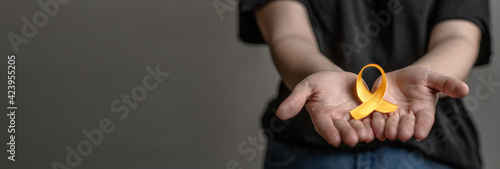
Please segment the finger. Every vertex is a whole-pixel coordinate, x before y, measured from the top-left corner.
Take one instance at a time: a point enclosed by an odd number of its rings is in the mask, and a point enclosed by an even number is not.
[[[434,113],[435,115],[435,110],[431,108],[426,108],[428,109],[423,109],[418,112],[415,113],[416,118],[415,123],[415,133],[414,135],[417,140],[422,140],[426,138],[430,132],[435,120]]]
[[[408,140],[412,137],[413,137],[415,129],[414,130],[415,124],[415,115],[413,114],[405,114],[407,115],[403,115],[400,119],[399,126],[397,134],[398,139],[404,142]]]
[[[367,117],[369,118],[364,118],[362,121],[364,126],[366,130],[366,135],[367,133],[365,140],[363,140],[367,143],[368,143],[374,140],[375,136],[374,135],[374,130],[373,132],[371,121],[372,117]]]
[[[350,146],[354,147],[358,142],[358,136],[356,132],[350,125],[346,120],[341,119],[337,119],[333,121],[335,126],[338,130],[341,136],[344,143]]]
[[[377,138],[378,139],[382,141],[386,140],[385,139],[385,126],[386,116],[379,112],[373,112],[372,115],[372,120],[371,120],[374,133]]]
[[[375,93],[376,91],[379,87],[381,83],[381,77],[377,78],[373,84],[371,89],[371,93]]]
[[[330,144],[336,147],[338,147],[341,143],[341,138],[339,132],[335,127],[331,118],[327,116],[317,116],[313,118],[313,120],[314,126],[317,132]]]
[[[437,90],[444,93],[450,97],[459,98],[465,97],[468,93],[469,89],[466,83],[458,79],[450,77],[434,71],[430,71],[428,77],[427,82],[427,86],[432,89]]]
[[[303,82],[298,83],[290,95],[282,102],[278,108],[277,112],[277,116],[282,120],[286,120],[293,117],[299,113],[304,106],[307,99],[312,93],[312,91],[307,82],[301,81]]]
[[[385,126],[385,137],[390,140],[395,140],[397,135],[397,131],[399,124],[399,116],[396,114],[392,114],[387,118]]]
[[[354,129],[358,136],[358,141],[360,142],[365,140],[367,136],[367,134],[366,129],[364,125],[360,120],[355,120],[353,119],[349,121],[349,123],[353,129]]]

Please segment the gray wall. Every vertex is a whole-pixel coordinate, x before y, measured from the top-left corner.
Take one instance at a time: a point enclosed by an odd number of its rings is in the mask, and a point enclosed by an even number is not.
[[[38,32],[24,44],[19,45],[19,54],[17,58],[17,97],[18,107],[16,119],[16,162],[7,161],[5,153],[0,160],[0,168],[26,168],[31,167],[50,168],[54,161],[66,165],[67,148],[79,150],[89,154],[69,168],[225,168],[229,161],[237,161],[244,168],[258,168],[262,164],[263,150],[249,145],[249,138],[258,138],[262,134],[259,125],[259,118],[268,100],[275,95],[278,79],[266,47],[245,45],[236,39],[236,10],[229,1],[219,0],[230,9],[223,14],[223,18],[219,17],[212,5],[213,0],[197,1],[176,0],[164,1],[143,0],[139,1],[95,0],[91,1],[72,1],[59,7],[58,12],[45,23],[39,23]],[[480,132],[484,159],[487,168],[500,168],[500,133],[499,112],[500,88],[496,86],[487,99],[473,92],[481,87],[478,77],[488,78],[491,74],[494,81],[500,81],[500,69],[491,65],[499,65],[499,60],[495,57],[492,64],[474,71],[469,81],[471,92],[468,97],[475,120]],[[29,21],[43,9],[34,1],[5,1],[0,7],[0,55],[6,56],[14,50],[6,37],[9,32],[22,35],[23,23],[21,18],[26,17]],[[156,89],[146,90],[146,95],[141,95],[144,77],[150,77],[146,67],[154,68],[159,65],[160,71],[169,73],[160,83],[151,77],[147,83],[157,83]],[[113,110],[113,101],[131,93],[136,92],[137,107],[133,108],[119,102],[116,107],[128,109],[130,113],[125,117],[122,110]],[[89,140],[81,131],[96,131],[104,132],[100,144],[91,146],[91,151],[85,148]],[[8,142],[7,121],[5,114],[0,117],[0,141]],[[499,11],[492,11],[494,39],[500,40]],[[237,152],[240,145],[245,149],[254,150],[257,156]],[[493,1],[491,9],[499,9],[500,1]],[[0,87],[4,91],[7,83],[3,80]],[[1,143],[3,153],[7,148],[6,143]],[[500,44],[495,44],[496,51],[500,51]],[[100,121],[111,125],[101,127]]]

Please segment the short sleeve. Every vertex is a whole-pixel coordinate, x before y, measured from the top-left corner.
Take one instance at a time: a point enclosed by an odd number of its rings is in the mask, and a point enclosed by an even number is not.
[[[488,0],[440,0],[436,1],[435,10],[435,14],[430,25],[433,26],[442,21],[450,19],[462,19],[470,21],[476,24],[480,28],[482,33],[481,38],[480,47],[477,60],[475,64],[476,66],[480,65],[484,65],[490,62],[490,57],[492,53],[491,44],[490,30],[489,29],[490,25],[489,2]]]

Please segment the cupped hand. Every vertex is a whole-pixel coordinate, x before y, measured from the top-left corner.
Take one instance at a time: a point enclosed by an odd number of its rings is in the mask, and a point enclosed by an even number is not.
[[[293,117],[299,113],[304,106],[310,115],[316,131],[328,142],[332,145],[339,146],[343,140],[346,145],[354,146],[360,141],[370,142],[375,138],[374,133],[371,127],[371,119],[367,118],[360,120],[354,120],[349,112],[358,106],[359,102],[354,93],[354,89],[357,75],[349,72],[331,71],[323,71],[310,75],[297,84],[288,98],[286,98],[278,108],[277,115],[280,119],[285,120]]]
[[[377,139],[382,140],[388,139],[393,140],[398,139],[402,141],[406,141],[413,137],[419,140],[425,139],[428,135],[434,123],[435,117],[435,110],[439,92],[442,92],[448,96],[458,98],[466,96],[469,90],[467,84],[458,79],[447,76],[437,72],[428,67],[418,66],[411,66],[391,72],[387,73],[387,90],[384,99],[392,103],[399,105],[395,112],[389,113],[384,113],[374,112],[371,117],[373,130]],[[381,80],[379,76],[372,89],[372,92],[376,91]]]

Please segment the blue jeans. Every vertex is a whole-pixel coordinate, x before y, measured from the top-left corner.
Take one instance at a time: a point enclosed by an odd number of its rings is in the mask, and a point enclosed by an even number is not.
[[[266,169],[351,169],[451,169],[453,168],[443,164],[426,158],[421,154],[416,151],[414,152],[401,148],[390,146],[386,146],[373,150],[346,152],[339,152],[316,149],[310,149],[292,146],[275,140],[268,145],[264,167]]]

